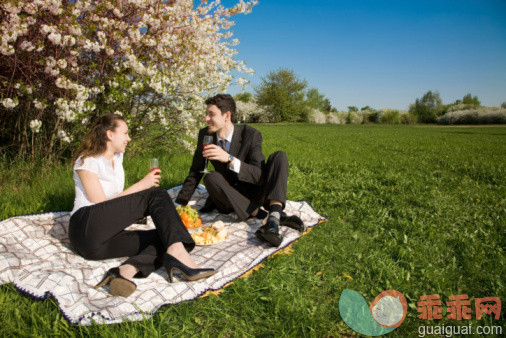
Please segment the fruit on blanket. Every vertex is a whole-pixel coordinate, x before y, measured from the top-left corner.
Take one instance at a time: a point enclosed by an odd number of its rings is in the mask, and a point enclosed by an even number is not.
[[[197,210],[188,205],[184,206],[180,205],[176,207],[176,209],[183,223],[187,229],[199,228],[202,224],[202,219],[198,214]]]
[[[228,234],[224,224],[222,221],[217,221],[210,226],[206,226],[202,229],[199,230],[191,234],[191,235],[197,245],[204,245],[215,244],[224,241]]]

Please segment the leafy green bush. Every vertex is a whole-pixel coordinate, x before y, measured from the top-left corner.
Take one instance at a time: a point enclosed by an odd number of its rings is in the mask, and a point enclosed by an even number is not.
[[[282,68],[275,71],[271,71],[263,78],[258,86],[254,88],[255,92],[256,103],[272,113],[272,117],[271,122],[282,122],[286,121],[295,122],[307,122],[309,119],[309,107],[305,99],[305,90],[307,86],[307,81],[298,77],[293,70]]]
[[[364,109],[366,110],[361,110],[361,112],[363,116],[363,122],[366,123],[379,123],[382,112],[378,110],[370,109]]]
[[[398,110],[390,109],[386,109],[381,116],[380,121],[381,123],[390,124],[400,124],[400,114]]]
[[[413,124],[417,123],[417,117],[409,112],[402,111],[400,115],[400,123],[403,124]]]
[[[234,96],[234,98],[236,102],[242,102],[246,103],[250,102],[253,98],[253,97],[252,93],[248,92],[242,92],[238,94]]]
[[[439,92],[437,91],[427,91],[421,99],[417,98],[415,103],[411,104],[409,108],[409,112],[417,117],[418,121],[425,123],[431,123],[435,122],[436,118],[443,114],[445,107],[442,103]]]
[[[351,124],[362,124],[364,119],[363,120],[363,115],[356,111],[354,111],[350,110],[347,115],[346,119],[346,123]]]

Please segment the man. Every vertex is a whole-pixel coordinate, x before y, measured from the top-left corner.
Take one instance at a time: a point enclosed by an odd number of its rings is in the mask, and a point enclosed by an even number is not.
[[[268,215],[267,222],[255,233],[258,238],[275,247],[279,246],[283,239],[279,232],[279,225],[285,225],[302,232],[306,229],[303,223],[297,216],[286,216],[283,212],[286,201],[288,170],[288,161],[285,153],[280,151],[273,153],[265,164],[265,158],[262,152],[262,136],[260,132],[249,126],[235,124],[236,106],[233,96],[226,94],[219,94],[204,101],[207,105],[205,121],[209,126],[199,131],[197,146],[189,173],[175,202],[186,205],[204,174],[206,159],[210,160],[216,170],[204,175],[204,181],[209,197],[201,211],[206,212],[216,208],[223,213],[235,212],[241,221],[253,217],[263,219]],[[205,135],[211,135],[214,143],[203,148],[203,140]],[[262,206],[269,211],[269,213],[259,208]]]

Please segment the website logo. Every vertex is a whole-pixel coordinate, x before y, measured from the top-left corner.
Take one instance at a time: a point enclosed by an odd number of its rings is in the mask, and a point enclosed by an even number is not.
[[[346,324],[355,331],[364,335],[373,336],[377,336],[386,334],[396,329],[405,319],[408,307],[407,302],[403,294],[395,290],[387,290],[380,293],[373,301],[370,306],[361,294],[351,289],[345,289],[341,294],[339,302],[339,309],[341,316]]]

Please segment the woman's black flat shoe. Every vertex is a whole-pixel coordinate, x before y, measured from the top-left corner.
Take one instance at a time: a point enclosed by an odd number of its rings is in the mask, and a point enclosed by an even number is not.
[[[214,275],[217,271],[211,268],[192,269],[187,266],[171,255],[166,253],[164,256],[164,266],[168,274],[170,283],[173,283],[173,274],[174,270],[178,270],[185,276],[187,280],[192,281],[208,277]]]
[[[133,282],[121,276],[118,266],[117,268],[112,268],[106,272],[102,281],[97,284],[94,288],[97,289],[106,285],[109,285],[111,295],[116,296],[127,297],[133,293],[136,289],[136,284]]]

